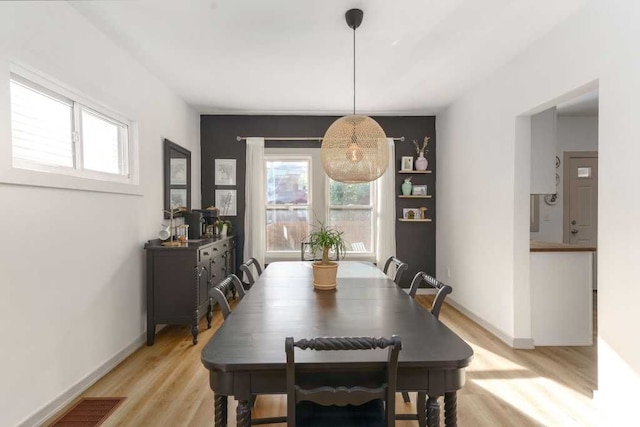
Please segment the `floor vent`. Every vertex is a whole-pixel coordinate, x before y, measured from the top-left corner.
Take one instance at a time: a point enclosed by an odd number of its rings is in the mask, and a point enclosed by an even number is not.
[[[52,423],[48,427],[93,427],[98,426],[104,422],[124,400],[124,397],[109,397],[105,398],[83,398],[76,404]]]

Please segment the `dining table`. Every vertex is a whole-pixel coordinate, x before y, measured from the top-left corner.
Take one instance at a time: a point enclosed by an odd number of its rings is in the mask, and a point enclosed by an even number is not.
[[[313,286],[312,261],[271,262],[255,283],[202,350],[201,361],[210,372],[210,386],[214,393],[214,415],[216,427],[227,427],[227,398],[232,395],[237,401],[236,417],[237,427],[251,427],[251,407],[254,396],[265,394],[286,394],[285,338],[344,337],[350,336],[379,337],[399,336],[402,342],[397,371],[397,392],[426,392],[428,396],[426,411],[427,424],[431,427],[440,425],[438,397],[444,397],[444,420],[447,427],[457,425],[457,392],[465,384],[465,369],[473,359],[473,350],[469,345],[398,286],[372,263],[353,261],[339,261],[336,290],[316,290]],[[366,369],[383,368],[387,354],[384,350],[369,351],[302,352],[296,356],[296,365],[308,372],[321,374],[333,369]]]

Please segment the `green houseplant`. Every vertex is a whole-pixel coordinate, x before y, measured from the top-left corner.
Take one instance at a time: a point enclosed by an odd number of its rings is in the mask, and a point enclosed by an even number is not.
[[[308,241],[310,249],[315,253],[322,251],[322,259],[313,263],[314,286],[318,289],[326,290],[335,289],[337,285],[336,281],[338,264],[329,260],[329,253],[331,249],[335,250],[338,254],[346,252],[346,243],[343,237],[343,232],[321,223],[308,235]]]
[[[231,231],[232,225],[230,221],[228,220],[224,220],[220,218],[216,221],[215,225],[219,236],[222,236],[222,234],[224,230],[225,224],[227,227],[225,235],[230,233]]]

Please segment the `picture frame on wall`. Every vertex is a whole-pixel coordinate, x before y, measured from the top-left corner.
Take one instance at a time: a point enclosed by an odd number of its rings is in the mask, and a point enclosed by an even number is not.
[[[237,216],[237,190],[219,189],[215,189],[215,205],[219,210],[220,216]]]
[[[413,171],[413,160],[414,160],[412,156],[402,156],[401,159],[401,171]]]
[[[427,185],[414,185],[412,188],[412,194],[418,196],[426,196],[427,194]]]
[[[215,185],[236,185],[236,159],[215,159]]]
[[[170,158],[170,185],[187,185],[187,158]]]

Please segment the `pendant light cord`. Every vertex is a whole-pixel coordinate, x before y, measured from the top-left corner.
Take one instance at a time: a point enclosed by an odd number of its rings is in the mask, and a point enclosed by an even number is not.
[[[355,116],[356,106],[356,28],[354,28],[353,31],[353,113]]]

